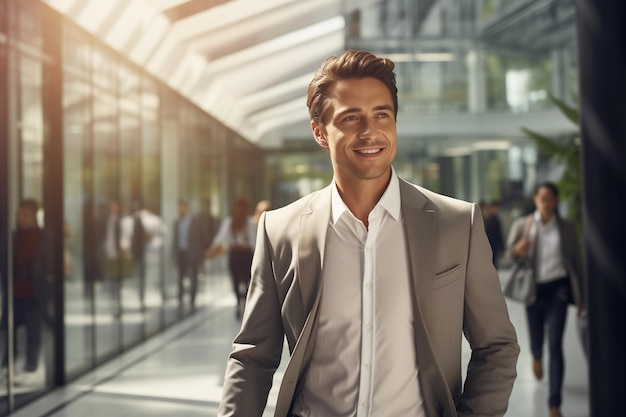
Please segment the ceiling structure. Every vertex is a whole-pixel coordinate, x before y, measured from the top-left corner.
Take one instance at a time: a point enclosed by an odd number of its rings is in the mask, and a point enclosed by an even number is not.
[[[305,100],[306,88],[320,62],[328,56],[341,52],[344,47],[344,21],[342,0],[49,0],[44,1],[136,63],[247,139],[264,147],[272,147],[279,138],[272,133],[289,124],[308,121]]]
[[[248,140],[264,148],[277,148],[288,142],[311,138],[306,105],[306,90],[315,70],[326,57],[340,53],[345,47],[347,30],[345,18],[352,9],[378,3],[382,0],[81,0],[42,0],[137,64]],[[411,115],[398,122],[398,134],[430,131],[442,134],[458,135],[458,131],[467,132],[467,124],[475,128],[473,134],[511,134],[511,126],[520,124],[519,118],[535,116],[518,114],[500,115],[494,122],[489,115],[455,115],[454,124],[443,115]],[[501,41],[518,42],[521,38],[509,29],[520,28],[537,19],[538,7],[521,8],[522,14],[511,11],[508,22],[496,23],[484,29],[485,41],[491,43]],[[438,0],[416,0],[413,7],[418,11],[417,22],[419,28]],[[554,128],[555,120],[564,120],[557,112],[539,115],[540,119],[520,122],[539,128],[546,122]],[[555,4],[560,7],[549,9],[562,22],[571,18],[560,5],[566,0],[535,0],[534,4]],[[543,28],[549,30],[550,22],[543,18]]]
[[[571,0],[544,0],[521,3],[502,14],[498,20],[493,22],[482,31],[481,38],[485,43],[493,47],[502,47],[508,49],[515,49],[527,51],[546,51],[569,42],[576,37],[576,17],[575,8]]]

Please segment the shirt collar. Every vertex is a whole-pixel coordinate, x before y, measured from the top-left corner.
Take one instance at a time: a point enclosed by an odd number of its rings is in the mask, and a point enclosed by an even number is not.
[[[378,202],[376,207],[380,206],[384,209],[397,221],[400,219],[401,207],[399,181],[397,176],[393,167],[392,167],[391,179],[385,191]],[[349,209],[339,194],[334,177],[331,186],[331,201],[332,223],[336,224],[345,211],[349,212]]]
[[[551,227],[556,224],[556,214],[553,214],[548,222],[545,224],[542,223],[541,218],[539,211],[535,211],[534,214],[534,221],[539,224],[543,226],[544,228],[549,227]]]

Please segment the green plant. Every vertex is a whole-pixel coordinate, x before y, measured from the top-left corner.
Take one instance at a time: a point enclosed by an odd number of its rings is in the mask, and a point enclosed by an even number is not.
[[[561,100],[549,94],[549,99],[563,114],[567,118],[578,127],[578,131],[571,134],[555,138],[548,137],[527,128],[520,129],[535,142],[539,151],[549,158],[562,163],[565,168],[561,177],[557,182],[562,200],[567,204],[568,210],[567,218],[573,222],[578,232],[578,236],[582,238],[582,183],[581,160],[581,143],[580,134],[579,111]]]

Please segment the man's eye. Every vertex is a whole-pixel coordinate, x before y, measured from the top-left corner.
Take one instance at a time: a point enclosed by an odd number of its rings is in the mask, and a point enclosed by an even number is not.
[[[387,118],[391,116],[387,113],[379,113],[377,116],[377,118]]]
[[[346,116],[344,120],[347,121],[353,121],[358,120],[357,116],[353,115],[349,115],[351,116]]]

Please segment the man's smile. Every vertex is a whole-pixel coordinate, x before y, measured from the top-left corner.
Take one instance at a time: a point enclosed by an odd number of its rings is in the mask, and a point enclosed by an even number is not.
[[[376,154],[382,152],[383,148],[376,148],[374,149],[370,149],[356,150],[356,152],[362,154],[367,155]]]

